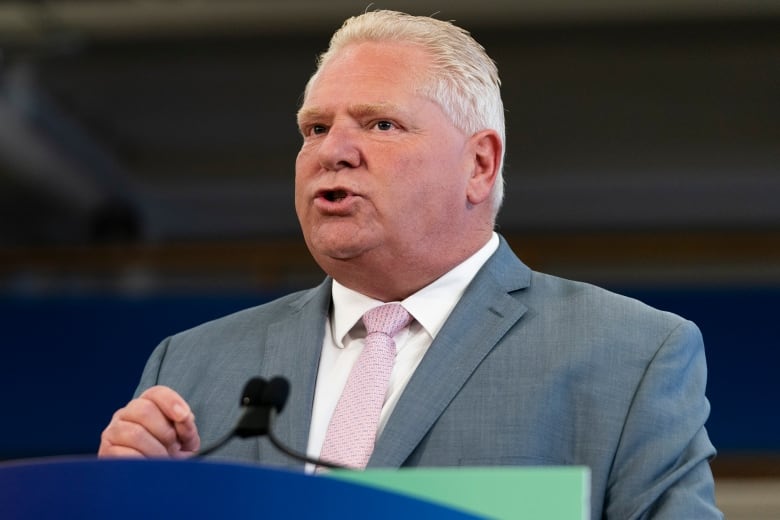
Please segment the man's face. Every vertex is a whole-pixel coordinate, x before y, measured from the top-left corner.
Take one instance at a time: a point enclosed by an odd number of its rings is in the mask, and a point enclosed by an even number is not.
[[[410,45],[367,42],[348,46],[325,66],[312,84],[297,118],[304,141],[296,161],[296,209],[307,244],[318,263],[329,273],[330,267],[344,261],[369,260],[381,271],[392,260],[406,267],[423,266],[443,246],[456,241],[469,209],[466,194],[472,159],[469,149],[469,138],[454,126],[438,104],[418,94],[416,87],[425,73],[430,57],[421,49]]]

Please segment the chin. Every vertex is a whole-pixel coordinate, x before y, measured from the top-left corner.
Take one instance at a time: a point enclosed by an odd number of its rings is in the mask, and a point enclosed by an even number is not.
[[[377,247],[379,241],[374,239],[362,229],[353,226],[337,228],[331,225],[329,229],[325,227],[321,228],[317,232],[309,234],[306,240],[310,250],[315,257],[343,261],[354,259]]]
[[[310,247],[310,250],[319,264],[323,261],[348,261],[357,257],[363,253],[364,248],[357,244],[351,243],[335,243],[332,241],[314,241]]]

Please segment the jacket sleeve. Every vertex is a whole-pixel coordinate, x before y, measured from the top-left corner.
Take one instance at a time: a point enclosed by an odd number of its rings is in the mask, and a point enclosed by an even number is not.
[[[707,376],[703,342],[699,329],[691,321],[683,321],[670,332],[656,351],[637,388],[628,412],[610,475],[607,491],[605,517],[619,519],[670,519],[693,518],[700,519],[723,518],[714,504],[714,484],[709,461],[716,454],[704,426],[710,407],[705,395],[706,380]]]

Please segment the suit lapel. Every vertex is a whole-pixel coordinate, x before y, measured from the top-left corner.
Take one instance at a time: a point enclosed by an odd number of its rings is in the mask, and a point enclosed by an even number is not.
[[[408,384],[376,445],[368,467],[398,467],[405,461],[482,361],[512,326],[521,318],[527,309],[511,296],[512,292],[527,287],[530,282],[530,270],[520,262],[502,238],[499,248],[478,273],[430,347]]]
[[[329,279],[311,292],[304,293],[300,299],[293,302],[283,318],[268,327],[267,351],[263,371],[268,379],[278,375],[286,377],[290,383],[290,393],[285,407],[274,423],[274,433],[285,445],[303,454],[306,450],[318,367],[324,336],[324,330],[331,299],[331,284]],[[274,448],[262,457],[270,463],[289,465],[301,465]]]

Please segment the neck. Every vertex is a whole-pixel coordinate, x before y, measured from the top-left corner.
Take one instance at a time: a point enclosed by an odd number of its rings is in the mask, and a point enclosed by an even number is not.
[[[390,258],[380,258],[380,253],[368,254],[344,260],[329,258],[318,262],[327,273],[344,286],[382,302],[401,301],[430,284],[469,258],[487,243],[492,235],[492,231],[484,238],[469,244],[459,243],[457,249],[450,250],[449,254],[435,255],[428,254],[422,257],[409,256],[401,257],[394,255]]]

